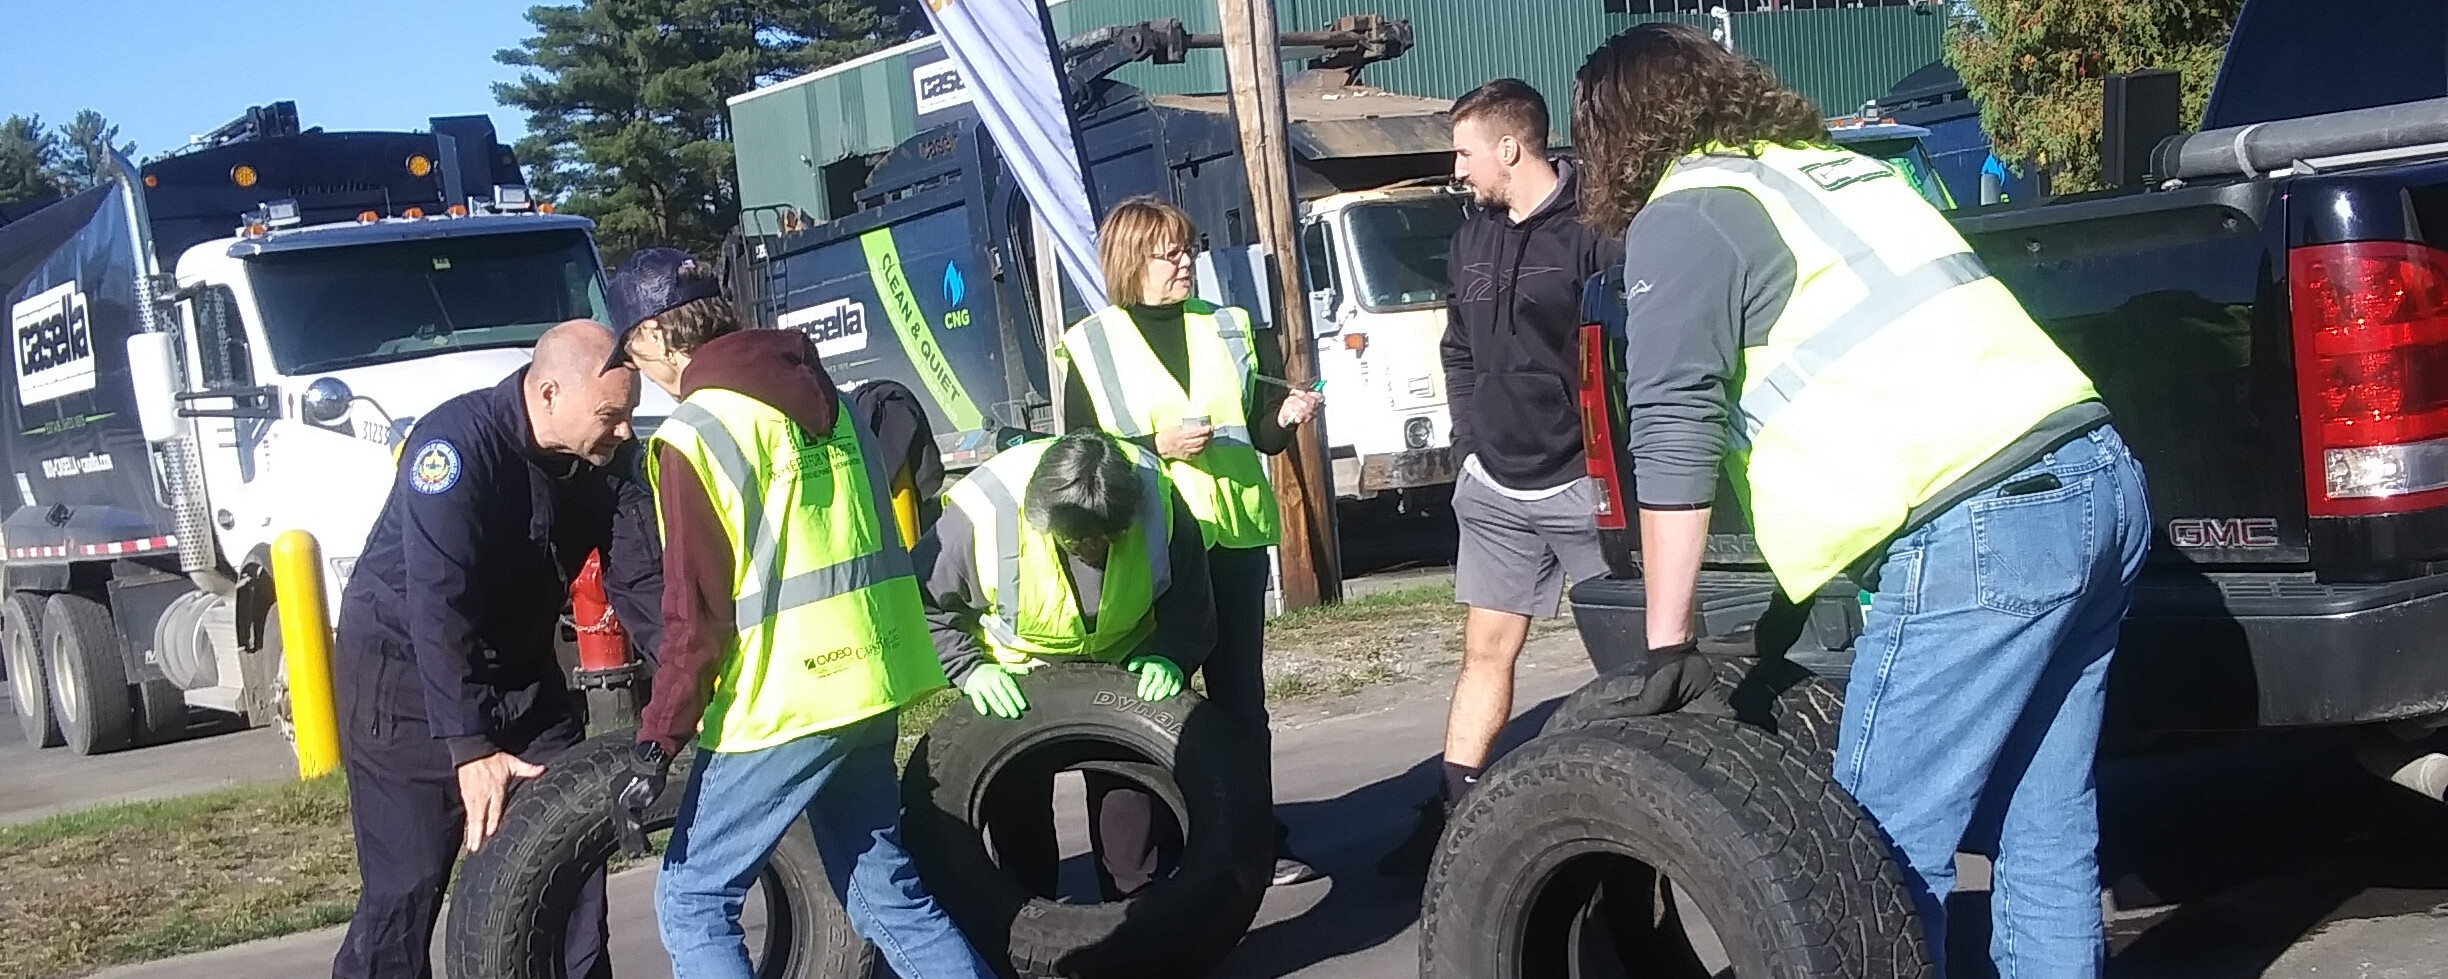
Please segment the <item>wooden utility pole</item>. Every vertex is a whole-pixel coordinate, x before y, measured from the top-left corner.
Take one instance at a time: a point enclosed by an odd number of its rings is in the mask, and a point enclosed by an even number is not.
[[[1286,380],[1302,391],[1316,378],[1315,349],[1298,246],[1296,202],[1291,176],[1287,113],[1281,73],[1282,58],[1273,0],[1217,0],[1231,103],[1253,206],[1252,218],[1263,253],[1270,258],[1278,290],[1275,323],[1284,356]],[[1328,460],[1321,437],[1322,415],[1297,428],[1295,444],[1270,467],[1283,516],[1279,555],[1281,596],[1284,609],[1341,601],[1340,557],[1334,522],[1335,499],[1328,480]]]

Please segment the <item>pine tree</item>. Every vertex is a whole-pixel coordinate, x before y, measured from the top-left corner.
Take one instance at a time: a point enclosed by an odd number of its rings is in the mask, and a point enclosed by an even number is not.
[[[43,124],[38,116],[11,116],[0,122],[0,204],[56,198],[61,195],[56,169],[60,163],[61,153],[58,136]]]
[[[925,22],[910,0],[584,0],[578,5],[533,7],[527,15],[539,32],[516,49],[497,52],[500,62],[529,69],[518,82],[495,85],[497,99],[529,111],[529,134],[516,148],[535,188],[569,212],[593,217],[607,262],[649,245],[668,245],[710,255],[737,220],[737,192],[726,100],[764,83],[812,70],[912,36]]]
[[[2184,119],[2200,120],[2241,0],[1960,0],[1957,20],[1946,57],[1983,108],[1982,121],[1999,159],[2031,160],[2048,172],[2055,192],[2074,192],[2098,187],[2103,81],[2107,75],[2146,69],[2172,69],[2181,73]]]
[[[111,125],[98,112],[88,109],[79,112],[70,123],[59,129],[60,161],[54,171],[74,190],[83,190],[103,182],[109,155],[114,151],[133,160],[136,150],[135,142],[117,143],[118,127]]]

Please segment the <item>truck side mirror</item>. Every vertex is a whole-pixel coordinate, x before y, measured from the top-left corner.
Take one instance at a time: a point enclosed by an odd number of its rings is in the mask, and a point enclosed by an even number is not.
[[[1329,287],[1314,290],[1308,293],[1310,320],[1313,332],[1322,334],[1339,332],[1341,327],[1337,314],[1339,298],[1335,290]]]
[[[177,335],[169,332],[141,332],[127,337],[126,344],[140,427],[145,438],[156,443],[171,439],[179,433],[176,395],[182,388],[179,379]]]

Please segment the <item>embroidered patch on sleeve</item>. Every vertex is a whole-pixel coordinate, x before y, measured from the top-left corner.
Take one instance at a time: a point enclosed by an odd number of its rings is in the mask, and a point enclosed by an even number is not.
[[[447,440],[435,439],[419,447],[414,454],[408,478],[412,488],[421,493],[429,495],[440,494],[452,488],[459,480],[462,470],[462,462],[457,449]]]

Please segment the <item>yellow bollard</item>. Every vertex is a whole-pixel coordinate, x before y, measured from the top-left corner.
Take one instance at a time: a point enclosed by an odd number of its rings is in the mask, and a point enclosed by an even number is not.
[[[294,728],[297,763],[301,779],[310,779],[339,770],[341,758],[331,667],[331,641],[319,544],[309,532],[291,529],[278,535],[271,546],[271,567],[285,663],[288,707]]]
[[[913,478],[906,466],[895,474],[892,484],[892,505],[905,547],[915,548],[918,538],[918,499]]]

